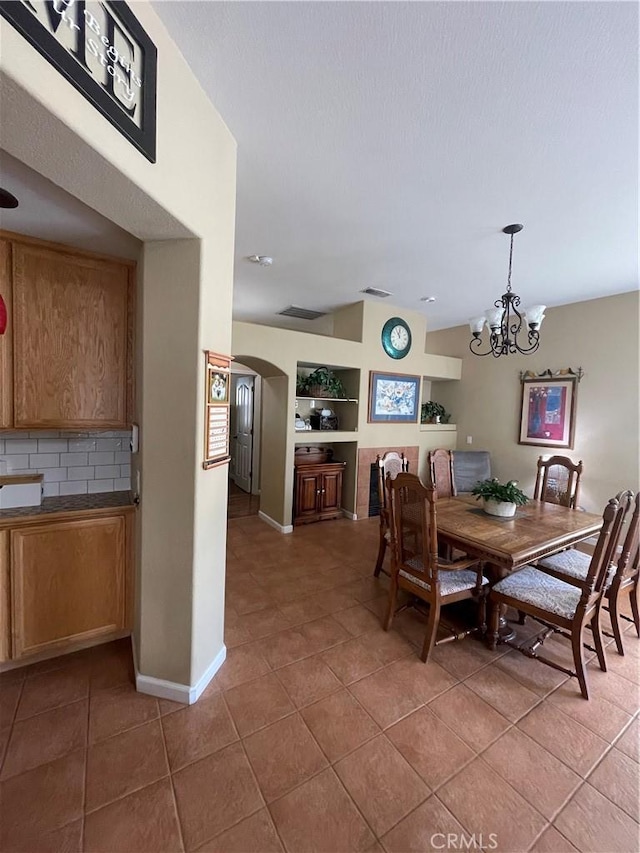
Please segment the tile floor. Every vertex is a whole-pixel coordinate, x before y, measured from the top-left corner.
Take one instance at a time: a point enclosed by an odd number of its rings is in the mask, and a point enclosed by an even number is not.
[[[377,550],[377,521],[323,523],[299,529],[283,537],[254,517],[229,521],[226,662],[197,705],[188,708],[135,693],[127,640],[5,674],[0,678],[1,848],[4,853],[217,851],[331,851],[424,851],[486,848],[501,851],[636,853],[639,848],[638,826],[640,641],[628,630],[625,658],[608,649],[609,673],[590,667],[593,698],[585,703],[574,680],[504,648],[493,654],[475,639],[439,646],[427,666],[416,657],[425,624],[413,611],[403,611],[388,635],[379,626],[387,582],[370,577]],[[568,649],[562,641],[547,641],[549,653],[566,659]]]

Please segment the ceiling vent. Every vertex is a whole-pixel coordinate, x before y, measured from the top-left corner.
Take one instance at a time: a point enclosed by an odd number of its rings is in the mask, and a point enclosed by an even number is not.
[[[299,306],[292,305],[277,313],[278,315],[308,320],[313,320],[326,315],[326,312],[316,311],[303,308]]]
[[[373,296],[381,298],[391,297],[392,293],[384,290],[371,287],[368,287],[360,291],[361,292]]]

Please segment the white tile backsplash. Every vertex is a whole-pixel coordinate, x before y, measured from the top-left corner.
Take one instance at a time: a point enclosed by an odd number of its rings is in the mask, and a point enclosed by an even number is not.
[[[126,490],[130,489],[130,467],[131,455],[129,451],[130,431],[75,432],[51,430],[41,431],[7,431],[0,433],[0,461],[4,462],[8,473],[43,473],[43,493],[45,497]]]
[[[60,467],[59,453],[35,453],[29,455],[29,467],[34,468],[55,468]]]
[[[94,452],[89,454],[88,464],[93,465],[113,465],[115,460],[114,461],[115,453],[112,451],[103,451],[99,452]]]
[[[36,453],[38,450],[38,442],[35,440],[27,440],[9,439],[5,441],[5,454],[15,454]]]

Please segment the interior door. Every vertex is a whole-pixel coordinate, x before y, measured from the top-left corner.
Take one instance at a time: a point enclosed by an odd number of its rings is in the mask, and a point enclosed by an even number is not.
[[[234,375],[235,386],[233,420],[235,427],[232,440],[232,478],[238,487],[247,492],[251,491],[253,436],[253,415],[254,377],[249,375]]]

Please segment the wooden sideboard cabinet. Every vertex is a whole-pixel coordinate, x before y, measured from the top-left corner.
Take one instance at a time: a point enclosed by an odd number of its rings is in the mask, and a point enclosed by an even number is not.
[[[17,660],[37,655],[63,653],[98,640],[109,640],[132,628],[133,580],[133,512],[131,508],[83,517],[81,513],[67,513],[56,520],[25,523],[0,531],[0,610],[2,629],[0,640],[0,660]]]
[[[333,462],[327,463],[295,466],[294,514],[293,523],[297,525],[341,517],[342,481],[346,462]]]
[[[0,242],[0,288],[8,308],[8,333],[0,339],[0,428],[124,428],[133,420],[133,372],[135,263],[93,255],[74,249],[2,232]]]

